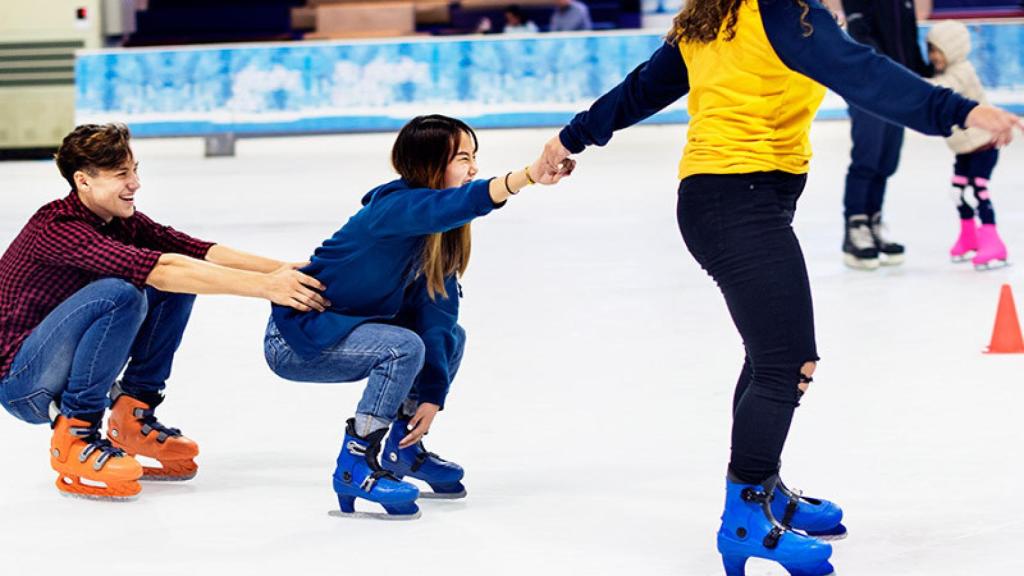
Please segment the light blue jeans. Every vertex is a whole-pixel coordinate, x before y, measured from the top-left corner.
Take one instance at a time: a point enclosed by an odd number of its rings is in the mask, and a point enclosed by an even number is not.
[[[425,351],[423,341],[414,331],[398,326],[376,323],[361,324],[339,343],[312,359],[304,358],[295,353],[282,336],[271,317],[266,330],[265,341],[265,356],[269,367],[278,376],[292,381],[326,383],[352,382],[367,379],[367,385],[356,410],[357,433],[364,435],[390,425],[407,399],[413,404],[416,399],[415,382],[423,366]],[[465,341],[464,330],[457,326],[458,344],[449,361],[449,373],[453,379],[460,364]]]

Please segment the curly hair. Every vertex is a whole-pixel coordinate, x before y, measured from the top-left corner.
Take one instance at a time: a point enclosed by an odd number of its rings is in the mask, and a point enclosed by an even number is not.
[[[720,35],[725,42],[734,39],[739,8],[745,0],[688,0],[685,6],[674,19],[672,29],[666,36],[666,40],[674,45],[682,41],[706,44],[718,39]],[[806,0],[793,0],[801,10],[801,27],[805,38],[813,33],[813,27],[806,19],[811,8]]]

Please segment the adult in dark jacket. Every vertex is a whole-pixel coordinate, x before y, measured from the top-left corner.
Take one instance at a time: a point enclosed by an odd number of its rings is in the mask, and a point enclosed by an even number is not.
[[[882,211],[887,181],[897,170],[904,132],[903,127],[885,120],[852,103],[849,108],[852,141],[851,160],[845,184],[844,211],[846,226],[843,247],[845,263],[852,268],[870,270],[882,265],[897,265],[903,263],[905,247],[884,237],[882,223]],[[842,0],[849,34],[857,41],[873,48],[921,76],[930,77],[933,71],[923,57],[918,44],[917,18],[913,0]]]
[[[406,475],[428,482],[435,497],[456,498],[464,496],[462,468],[425,450],[421,441],[445,403],[449,387],[460,365],[466,334],[458,323],[460,290],[458,279],[467,267],[470,251],[470,222],[493,211],[530,183],[554,184],[569,172],[544,173],[539,159],[532,165],[493,179],[475,180],[477,139],[470,127],[456,119],[434,115],[414,118],[400,132],[392,150],[392,163],[401,178],[375,188],[363,198],[363,208],[316,250],[304,272],[329,284],[324,296],[332,303],[327,312],[306,314],[275,306],[265,335],[265,351],[268,364],[280,377],[301,382],[352,382],[369,379],[354,418],[349,420],[333,481],[343,515],[353,515],[356,497],[381,504],[392,518],[418,518],[418,488],[400,479]],[[383,468],[377,458],[384,448]]]

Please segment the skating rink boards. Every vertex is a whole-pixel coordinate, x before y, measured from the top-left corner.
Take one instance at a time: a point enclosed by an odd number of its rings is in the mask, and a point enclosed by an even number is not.
[[[48,461],[49,430],[0,414],[3,451],[0,479],[0,572],[6,575],[266,574],[696,576],[722,573],[714,542],[722,505],[732,392],[744,353],[716,287],[686,252],[675,223],[676,171],[684,126],[637,127],[580,156],[577,174],[556,188],[527,188],[504,208],[474,223],[474,254],[464,282],[461,320],[469,336],[464,365],[426,443],[429,449],[466,466],[468,499],[422,503],[423,518],[406,524],[328,518],[336,503],[329,480],[345,424],[362,390],[362,384],[297,384],[277,378],[265,365],[261,344],[270,304],[240,297],[199,297],[159,417],[200,442],[200,475],[185,484],[147,484],[138,502],[116,505],[59,497]],[[814,294],[820,367],[796,417],[784,457],[783,478],[793,487],[836,500],[845,508],[850,537],[835,546],[837,574],[921,576],[1024,573],[1020,405],[1024,399],[1024,356],[985,356],[1001,283],[1011,283],[1024,306],[1024,143],[1003,150],[991,187],[998,221],[1015,267],[980,274],[946,259],[959,227],[948,189],[953,157],[942,141],[908,133],[900,172],[891,180],[887,211],[893,238],[909,246],[906,265],[869,273],[845,269],[841,261],[841,199],[849,148],[848,123],[832,122],[814,125],[815,160],[795,225],[807,256]],[[302,260],[355,211],[365,190],[392,177],[387,161],[394,134],[241,140],[236,158],[204,159],[200,140],[136,141],[142,184],[138,208],[160,222],[236,248],[290,260]],[[0,245],[7,246],[36,207],[67,192],[53,162],[0,163]],[[482,131],[479,175],[502,175],[533,160],[554,130]],[[748,575],[784,574],[777,566],[751,562]]]

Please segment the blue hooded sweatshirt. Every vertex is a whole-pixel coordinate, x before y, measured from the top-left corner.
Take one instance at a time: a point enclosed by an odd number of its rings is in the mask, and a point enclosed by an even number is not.
[[[342,341],[357,326],[368,321],[400,325],[416,332],[425,344],[425,362],[416,384],[420,401],[443,406],[450,382],[448,360],[456,344],[454,330],[458,317],[459,286],[454,275],[445,279],[447,298],[437,293],[434,301],[428,297],[425,276],[416,277],[425,236],[460,227],[496,208],[489,194],[489,180],[476,180],[457,188],[440,190],[411,187],[402,180],[396,180],[373,189],[362,200],[364,207],[315,251],[303,272],[316,278],[327,287],[323,294],[333,305],[324,312],[301,312],[288,307],[273,305],[272,316],[282,336],[295,352],[305,358],[313,358]]]

